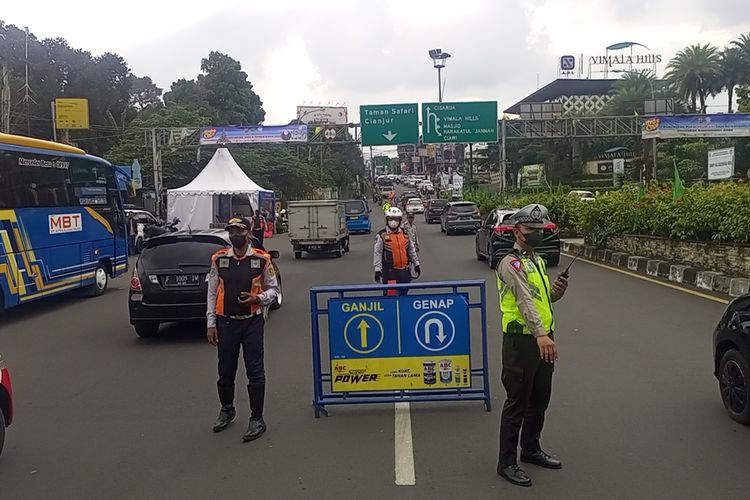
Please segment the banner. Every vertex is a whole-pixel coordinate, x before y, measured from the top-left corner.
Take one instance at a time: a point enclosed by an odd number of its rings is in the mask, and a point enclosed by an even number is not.
[[[688,137],[750,137],[750,114],[709,114],[707,115],[682,115],[653,117],[645,118],[642,125],[642,138],[646,139],[653,138],[658,138],[662,139]]]
[[[726,149],[713,150],[708,152],[708,180],[718,180],[731,178],[734,174],[735,147],[725,148]]]
[[[307,142],[308,134],[307,125],[262,126],[238,127],[234,126],[224,127],[209,127],[201,129],[200,145],[244,144],[247,143],[274,143],[297,142]]]
[[[522,166],[518,175],[519,187],[532,187],[545,185],[546,181],[544,164],[531,164]]]

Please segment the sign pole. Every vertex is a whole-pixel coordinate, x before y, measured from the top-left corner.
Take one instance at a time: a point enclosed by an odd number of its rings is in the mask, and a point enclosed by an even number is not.
[[[506,189],[506,125],[505,116],[503,116],[501,122],[501,139],[500,164],[501,175],[500,192],[504,194]]]
[[[56,115],[55,102],[51,101],[50,105],[51,105],[52,128],[53,134],[53,141],[57,143],[57,134],[56,119]]]

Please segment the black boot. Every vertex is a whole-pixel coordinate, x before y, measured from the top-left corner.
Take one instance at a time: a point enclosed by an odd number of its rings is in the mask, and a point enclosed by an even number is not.
[[[236,411],[233,405],[223,405],[221,409],[218,417],[213,427],[213,432],[220,432],[226,429],[236,416]]]
[[[213,427],[213,432],[220,432],[226,429],[236,416],[236,412],[233,405],[234,393],[234,387],[217,386],[219,398],[222,406],[218,417]]]
[[[246,433],[242,437],[244,442],[252,441],[261,437],[266,430],[266,425],[263,419],[263,415],[265,391],[265,383],[250,383],[248,386],[248,392],[250,401],[251,415]]]

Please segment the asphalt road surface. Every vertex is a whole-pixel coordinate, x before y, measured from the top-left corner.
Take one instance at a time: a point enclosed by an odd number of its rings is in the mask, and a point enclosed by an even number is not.
[[[528,489],[512,486],[496,475],[498,421],[505,393],[499,381],[501,338],[493,273],[474,258],[473,235],[444,237],[436,225],[420,225],[423,280],[479,278],[488,280],[493,411],[488,414],[481,403],[410,404],[415,485],[401,487],[395,483],[394,404],[332,407],[330,417],[313,418],[308,288],[318,284],[372,282],[372,236],[353,236],[351,252],[341,259],[317,258],[294,261],[287,238],[270,239],[268,247],[280,249],[285,289],[284,308],[273,313],[266,327],[267,434],[255,443],[241,443],[248,413],[242,378],[238,384],[238,421],[220,435],[210,432],[219,407],[215,392],[215,349],[206,343],[201,325],[170,325],[157,340],[139,340],[127,322],[127,278],[118,279],[103,298],[84,299],[73,296],[51,299],[10,312],[0,322],[0,349],[12,371],[16,394],[17,414],[0,461],[0,496],[4,499],[174,499],[241,498],[268,499],[376,499],[391,498],[440,499],[543,498],[566,499],[746,499],[750,477],[750,428],[738,425],[725,416],[711,368],[711,334],[724,305],[582,262],[574,264],[568,295],[556,305],[560,359],[556,369],[553,396],[542,445],[564,461],[564,469],[555,472],[526,465],[535,485]]]

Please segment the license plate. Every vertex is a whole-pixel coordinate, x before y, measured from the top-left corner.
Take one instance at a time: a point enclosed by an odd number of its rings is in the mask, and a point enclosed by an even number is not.
[[[351,220],[358,220],[359,218],[359,216],[348,216],[348,219]]]
[[[164,277],[164,286],[171,287],[181,287],[196,286],[200,284],[201,280],[201,275],[195,274],[184,274],[182,275],[169,275]]]

